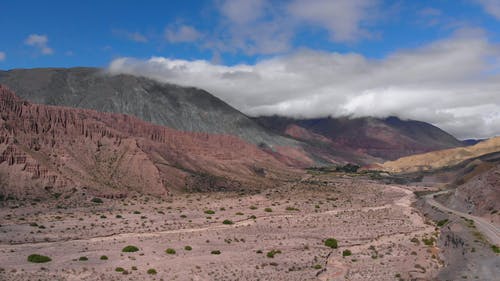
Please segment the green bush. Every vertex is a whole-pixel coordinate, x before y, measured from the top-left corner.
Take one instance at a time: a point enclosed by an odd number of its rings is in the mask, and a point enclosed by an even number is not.
[[[37,254],[33,254],[29,256],[28,256],[27,260],[30,262],[35,263],[41,263],[50,262],[51,260],[51,258],[50,257]]]
[[[272,212],[272,208],[267,207],[267,208],[264,209],[265,212]]]
[[[266,256],[269,258],[275,258],[273,257],[277,254],[281,254],[281,251],[279,250],[273,250],[275,249],[272,250],[268,252],[267,252]]]
[[[117,272],[125,272],[125,269],[121,267],[116,267],[115,270]]]
[[[135,246],[131,245],[129,245],[125,247],[122,250],[122,252],[135,252],[139,251],[139,248]]]
[[[192,247],[190,246],[186,246],[183,248],[187,251],[191,251],[192,249]]]
[[[221,251],[219,250],[215,250],[211,251],[211,254],[214,255],[220,255],[221,253]]]
[[[313,268],[318,270],[322,268],[323,267],[319,264],[317,264],[313,266]]]
[[[205,210],[204,213],[207,214],[215,214],[215,211],[211,210]]]
[[[222,223],[228,225],[230,225],[235,224],[230,220],[227,219],[222,222]]]
[[[83,256],[79,258],[79,261],[88,261],[88,258],[84,256]]]
[[[108,260],[108,257],[106,255],[102,255],[100,258],[100,260]]]
[[[326,239],[324,243],[325,245],[326,246],[334,249],[338,248],[338,241],[336,239],[332,238],[327,238],[329,239]]]
[[[492,245],[491,247],[494,252],[498,254],[500,253],[500,248],[496,245]]]
[[[95,197],[91,200],[91,202],[99,204],[102,204],[103,202],[103,200],[101,198]]]
[[[147,270],[147,274],[153,275],[157,274],[157,271],[155,269],[151,268]]]
[[[175,249],[169,248],[164,251],[168,254],[172,254],[170,255],[176,254],[176,253]]]
[[[349,250],[347,249],[343,251],[342,254],[343,257],[350,256],[352,255],[352,252]]]
[[[448,223],[449,220],[447,219],[443,219],[445,220],[441,220],[437,222],[437,226],[441,227]]]
[[[434,237],[430,237],[432,238],[424,238],[422,239],[423,243],[427,246],[433,246],[433,245],[436,240],[435,241]]]

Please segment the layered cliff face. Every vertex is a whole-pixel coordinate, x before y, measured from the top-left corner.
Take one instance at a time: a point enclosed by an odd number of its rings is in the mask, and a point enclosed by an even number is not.
[[[255,120],[265,127],[307,143],[316,148],[322,148],[334,155],[341,156],[345,159],[362,164],[391,160],[408,155],[455,147],[463,145],[460,141],[438,128],[427,123],[410,120],[406,121],[393,117],[382,119],[368,117],[364,118],[330,118],[308,119],[294,119],[275,116],[269,117],[260,117]]]
[[[267,152],[234,136],[201,133],[183,132],[145,122],[135,117],[121,114],[101,113],[97,111],[33,104],[19,98],[5,87],[0,85],[0,194],[4,196],[23,197],[64,196],[76,193],[89,193],[109,197],[122,197],[133,191],[163,196],[182,189],[206,190],[248,188],[273,185],[276,179],[286,179],[293,176],[295,172]]]

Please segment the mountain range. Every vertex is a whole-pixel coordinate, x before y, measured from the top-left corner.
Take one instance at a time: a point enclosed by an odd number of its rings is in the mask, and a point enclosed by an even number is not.
[[[463,145],[460,141],[436,127],[423,122],[404,120],[394,117],[384,119],[374,118],[339,118],[295,119],[276,116],[251,118],[204,90],[190,87],[185,87],[157,82],[147,78],[128,75],[110,75],[105,70],[97,68],[40,68],[38,69],[18,69],[0,72],[0,83],[5,85],[23,99],[34,103],[96,110],[102,112],[128,114],[147,122],[181,131],[229,135],[235,136],[249,143],[256,145],[274,155],[287,164],[302,167],[343,163],[354,163],[363,165],[391,160],[404,156]]]

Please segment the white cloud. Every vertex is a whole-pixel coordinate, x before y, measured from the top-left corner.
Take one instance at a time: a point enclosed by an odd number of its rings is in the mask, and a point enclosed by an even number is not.
[[[111,31],[117,36],[122,37],[128,40],[141,43],[145,43],[148,42],[148,38],[146,36],[139,32],[131,32],[126,30],[116,29],[115,29]]]
[[[6,53],[5,52],[1,52],[0,50],[0,61],[4,61],[6,58]]]
[[[368,31],[362,28],[362,23],[367,21],[376,11],[375,7],[378,1],[374,0],[338,0],[334,1],[328,0],[294,0],[288,8],[291,15],[300,20],[314,24],[324,28],[330,32],[330,36],[333,41],[348,42],[357,40],[368,35]]]
[[[246,0],[229,0],[220,2],[220,9],[223,15],[227,17],[232,23],[241,24],[245,24],[254,22],[264,14],[265,0],[254,0],[250,1]]]
[[[416,49],[395,52],[382,59],[371,59],[355,53],[342,54],[312,51],[302,51],[290,55],[266,59],[252,65],[243,64],[231,66],[215,65],[207,61],[189,61],[155,57],[148,60],[138,60],[130,58],[115,59],[109,66],[110,73],[125,73],[146,76],[160,81],[203,88],[249,115],[262,115],[277,114],[299,117],[341,116],[346,115],[383,117],[393,115],[430,122],[461,138],[500,135],[500,72],[500,49],[489,42],[480,30],[461,30],[450,38],[438,41]]]
[[[305,27],[317,27],[325,29],[329,32],[331,41],[342,42],[350,42],[372,36],[363,26],[377,14],[377,10],[380,0],[298,0],[275,2],[268,0],[219,0],[217,6],[222,17],[219,28],[205,47],[221,52],[236,52],[241,51],[249,55],[263,54],[267,55],[289,52],[292,48],[292,42],[297,32]]]
[[[31,34],[25,40],[25,44],[31,46],[38,48],[40,52],[44,55],[49,55],[53,54],[53,49],[48,46],[48,40],[49,42],[47,35]]]
[[[198,40],[202,35],[197,29],[191,26],[185,25],[181,25],[179,26],[171,26],[166,28],[165,33],[165,37],[169,42],[174,43],[193,42]]]
[[[498,0],[476,0],[483,8],[487,13],[493,16],[498,20],[500,20],[500,1]]]

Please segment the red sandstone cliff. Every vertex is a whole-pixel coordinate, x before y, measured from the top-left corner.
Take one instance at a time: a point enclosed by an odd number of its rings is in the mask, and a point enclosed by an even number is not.
[[[89,110],[33,104],[20,99],[5,87],[0,85],[0,194],[6,196],[29,197],[70,195],[77,192],[86,192],[104,196],[123,196],[132,191],[158,195],[164,195],[183,188],[207,190],[217,188],[230,188],[264,186],[273,184],[273,179],[288,177],[293,172],[273,156],[234,136],[201,133],[183,132],[145,122],[127,115],[105,113]]]

